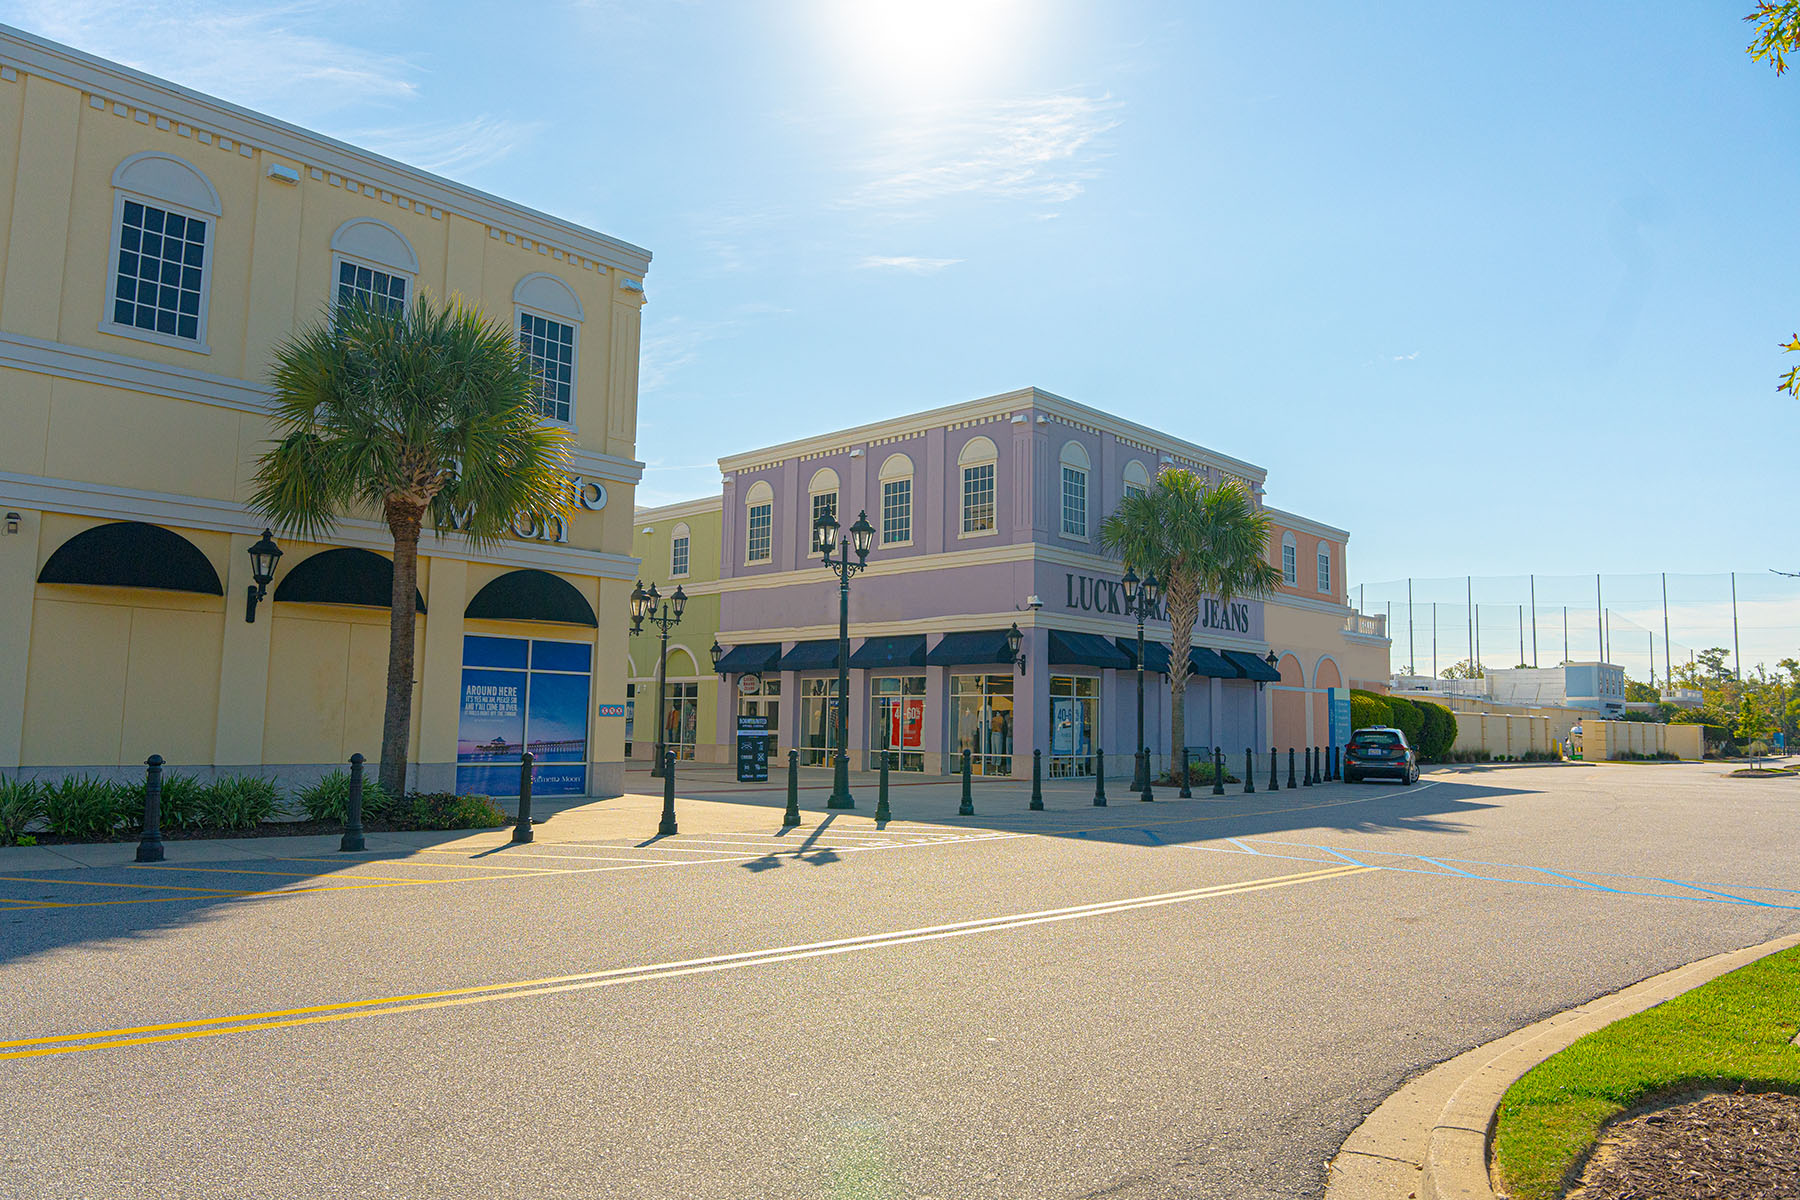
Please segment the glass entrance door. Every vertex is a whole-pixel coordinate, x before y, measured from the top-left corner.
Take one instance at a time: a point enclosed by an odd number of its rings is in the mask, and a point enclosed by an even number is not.
[[[885,749],[890,769],[920,772],[924,770],[922,739],[925,716],[925,676],[920,676],[875,677],[871,682],[870,769],[878,768],[880,755]]]
[[[1093,775],[1096,768],[1094,740],[1099,726],[1098,680],[1094,677],[1074,676],[1053,676],[1050,681],[1051,739],[1049,772],[1052,778]]]
[[[799,684],[801,695],[801,724],[797,740],[801,764],[817,766],[831,765],[830,749],[836,745],[835,727],[838,711],[836,678],[803,678]]]
[[[951,769],[957,768],[962,750],[971,752],[971,773],[985,775],[1008,775],[1012,774],[1013,734],[1013,678],[1009,675],[956,675],[951,678]]]

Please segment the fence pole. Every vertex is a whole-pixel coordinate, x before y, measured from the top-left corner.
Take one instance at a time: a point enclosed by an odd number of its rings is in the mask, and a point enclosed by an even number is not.
[[[975,815],[972,798],[971,752],[965,748],[961,754],[961,801],[959,806],[958,815]],[[885,769],[885,754],[883,764]]]
[[[349,791],[344,826],[340,843],[340,852],[351,852],[362,851],[366,848],[362,818],[365,756],[356,752],[350,758]]]
[[[662,836],[678,834],[678,828],[675,809],[675,789],[676,757],[675,752],[671,750],[665,753],[664,764],[664,797],[663,810],[658,832]]]
[[[532,794],[535,755],[527,750],[522,754],[521,761],[517,820],[511,839],[513,843],[531,843],[534,839],[531,814]]]
[[[160,755],[152,754],[146,761],[146,773],[143,827],[135,858],[136,862],[162,862],[165,856],[160,829],[161,784],[164,760]]]
[[[1032,784],[1029,808],[1032,811],[1044,811],[1044,806],[1042,792],[1042,749],[1034,749],[1032,756]]]
[[[1095,789],[1093,799],[1093,806],[1100,807],[1106,807],[1108,803],[1104,785],[1104,752],[1102,747],[1096,747]]]
[[[783,829],[799,825],[801,820],[798,805],[798,749],[790,749],[788,756],[787,804],[782,823]]]

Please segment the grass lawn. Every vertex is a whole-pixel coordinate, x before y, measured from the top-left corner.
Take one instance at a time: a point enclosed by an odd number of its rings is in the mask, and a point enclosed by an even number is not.
[[[1800,1093],[1800,1049],[1790,1043],[1800,1026],[1800,947],[1769,956],[1646,1011],[1589,1034],[1533,1069],[1510,1088],[1500,1106],[1494,1146],[1497,1177],[1513,1200],[1553,1200],[1563,1195],[1565,1174],[1610,1120],[1643,1103],[1696,1086],[1748,1084],[1751,1090],[1778,1090]]]

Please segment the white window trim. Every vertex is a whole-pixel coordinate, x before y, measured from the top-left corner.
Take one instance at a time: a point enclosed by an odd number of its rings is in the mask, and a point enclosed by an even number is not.
[[[1062,461],[1057,475],[1058,485],[1058,528],[1063,539],[1088,543],[1092,541],[1091,533],[1093,528],[1091,473],[1091,468],[1083,468],[1076,464]],[[1064,472],[1075,471],[1082,477],[1083,489],[1083,503],[1082,507],[1084,532],[1080,534],[1069,532],[1067,525],[1067,481]]]
[[[683,523],[671,531],[670,554],[670,570],[669,577],[673,579],[681,579],[688,578],[691,572],[692,556],[692,541],[691,530]],[[674,570],[674,553],[676,541],[687,541],[687,553],[688,569],[678,572]]]
[[[997,536],[999,531],[999,481],[996,457],[967,462],[959,462],[957,467],[958,493],[958,529],[957,540],[979,539]],[[966,484],[964,474],[967,470],[985,466],[994,467],[994,483],[993,520],[989,529],[970,531],[965,530],[967,517]]]
[[[206,355],[212,354],[207,338],[213,265],[218,243],[220,216],[157,197],[114,186],[115,203],[106,267],[105,309],[98,329],[100,333],[118,336]],[[206,221],[209,232],[201,269],[200,302],[197,325],[197,338],[192,340],[116,323],[113,318],[117,300],[118,264],[124,204],[128,199],[188,218]]]
[[[805,514],[806,524],[802,540],[807,547],[809,555],[816,552],[813,521],[817,497],[828,495],[833,496],[833,517],[841,520],[842,496],[841,486],[809,491]]]
[[[1283,585],[1292,588],[1298,588],[1298,564],[1297,541],[1291,533],[1284,533],[1280,546],[1280,567],[1283,579]],[[1291,549],[1294,555],[1294,567],[1291,577],[1288,570],[1287,552]]]
[[[416,273],[376,260],[332,250],[328,292],[330,308],[335,311],[338,303],[340,266],[346,262],[386,274],[403,278],[407,284],[407,293],[405,304],[411,305],[417,294],[417,280]],[[514,331],[516,336],[517,329],[515,317]]]
[[[766,499],[745,500],[744,544],[745,550],[743,562],[744,566],[760,566],[774,563],[774,502],[773,497]],[[750,558],[750,517],[752,509],[767,506],[770,511],[769,534],[769,555],[763,558]]]
[[[545,425],[564,430],[572,435],[579,432],[579,426],[575,418],[579,411],[582,322],[567,315],[538,307],[520,304],[515,301],[511,332],[516,340],[519,336],[520,315],[525,313],[570,327],[572,331],[571,387],[570,402],[570,420],[565,422],[539,413],[539,418]]]
[[[913,543],[913,535],[916,531],[918,518],[918,495],[912,474],[877,480],[880,491],[880,527],[875,549],[911,547]],[[887,516],[885,500],[886,486],[902,482],[908,483],[908,537],[904,540],[886,541]]]
[[[1321,594],[1332,594],[1333,576],[1333,567],[1330,547],[1324,543],[1320,543],[1316,551],[1315,560],[1317,591]],[[1323,575],[1323,583],[1319,582]]]

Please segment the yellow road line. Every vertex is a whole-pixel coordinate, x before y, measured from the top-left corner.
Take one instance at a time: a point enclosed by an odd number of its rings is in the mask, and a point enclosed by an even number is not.
[[[502,871],[522,871],[543,874],[573,874],[586,873],[576,869],[558,868],[536,868],[498,864],[464,862],[459,864],[463,868]],[[406,858],[392,858],[373,860],[400,866],[412,866],[436,869],[454,869],[449,865],[426,861],[414,861],[410,856]],[[310,862],[333,863],[341,860],[322,858],[279,858],[271,861],[284,862]],[[438,851],[442,853],[462,853],[450,851]]]
[[[0,1042],[0,1059],[36,1057],[291,1027],[560,993],[763,965],[1018,928],[1273,889],[1373,872],[1374,868],[1347,865],[1168,893],[805,944],[609,970],[238,1015]]]
[[[58,884],[71,886],[120,888],[138,890],[157,890],[178,891],[219,895],[243,895],[248,893],[241,890],[185,887],[174,885],[162,885],[40,877],[16,877],[0,876],[0,881],[42,884]]]

